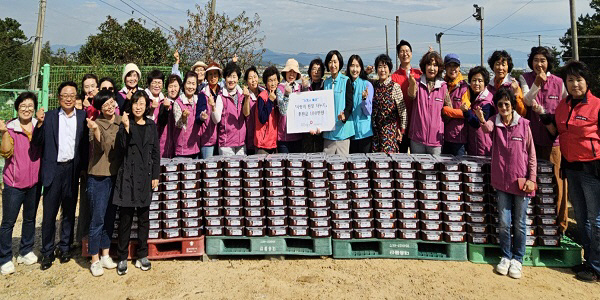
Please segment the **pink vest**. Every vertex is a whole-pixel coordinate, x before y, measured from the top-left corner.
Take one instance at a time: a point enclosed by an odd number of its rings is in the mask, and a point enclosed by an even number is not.
[[[447,92],[447,86],[445,81],[437,80],[434,88],[430,93],[425,82],[425,77],[422,77],[418,84],[417,96],[413,105],[409,135],[410,139],[427,146],[434,147],[442,146],[444,138],[444,124],[442,118],[442,111],[444,104],[445,95]]]
[[[250,95],[250,115],[246,119],[246,145],[247,149],[255,149],[254,137],[255,131],[255,121],[256,111],[255,107],[257,102],[258,93],[259,94],[265,89],[259,86],[257,95]]]
[[[547,76],[547,82],[540,87],[535,100],[544,108],[547,114],[554,114],[557,106],[562,99],[563,83],[562,79],[554,75]],[[542,122],[538,114],[531,109],[528,109],[526,117],[530,122],[534,143],[541,146],[559,146],[559,140],[552,137],[549,133],[546,127]],[[526,81],[527,85],[531,88],[536,77],[535,71],[522,74]]]
[[[37,147],[30,142],[29,139],[22,129],[18,118],[7,122],[7,131],[14,142],[14,146],[13,155],[5,160],[3,176],[3,180],[6,185],[16,188],[29,188],[35,185],[39,180],[39,174],[42,150],[41,147]],[[34,117],[32,122],[34,128],[36,125],[37,121]]]
[[[502,124],[500,115],[496,115],[492,119],[495,125],[492,134],[493,143],[492,152],[491,177],[491,184],[496,189],[508,193],[521,196],[534,196],[535,192],[528,194],[519,189],[518,178],[529,178],[528,167],[529,153],[526,145],[528,141],[532,141],[532,137],[529,133],[529,121],[513,112],[513,122],[507,127]]]
[[[450,118],[445,122],[444,127],[444,141],[455,143],[463,144],[467,144],[467,129],[465,126],[465,120],[463,119]],[[458,86],[453,89],[450,93],[450,96],[452,103],[454,109],[460,109],[462,102],[462,96],[469,90],[469,86],[465,81],[461,81]]]
[[[277,132],[277,141],[287,142],[296,141],[302,139],[302,134],[287,134],[287,116],[280,113],[278,108],[277,110],[278,119]],[[301,84],[296,84],[292,92],[295,93],[301,91]],[[283,93],[285,93],[285,84],[280,84],[277,88]]]
[[[155,123],[157,124],[157,129],[159,137],[160,147],[160,152],[161,158],[172,158],[174,155],[173,133],[173,129],[175,125],[172,110],[172,106],[175,103],[171,103],[169,110],[169,117],[167,125],[163,126],[158,126],[158,115],[160,110],[160,106],[166,101],[172,101],[169,99],[164,99],[159,102],[159,107],[155,108],[153,114]]]
[[[239,147],[245,145],[246,131],[246,119],[242,112],[244,96],[240,88],[238,86],[236,89],[238,100],[237,108],[232,97],[228,95],[226,88],[222,89],[219,95],[221,97],[223,104],[223,110],[221,120],[218,125],[218,143],[220,147]]]
[[[187,119],[187,124],[185,128],[179,128],[175,125],[174,136],[176,141],[175,150],[175,156],[182,156],[193,155],[200,152],[200,125],[195,122],[196,108],[196,103],[190,103],[184,104],[184,103],[179,96],[173,105],[179,105],[182,112],[187,109],[190,113]]]
[[[467,135],[468,139],[467,148],[467,152],[469,155],[484,156],[491,156],[492,141],[491,134],[483,131],[481,127],[476,129],[471,126],[467,126]],[[493,95],[487,89],[480,93],[475,100],[471,102],[471,108],[479,106],[483,107],[485,105],[489,104],[493,105]],[[493,119],[494,115],[489,118]]]
[[[201,124],[200,139],[200,147],[209,146],[214,146],[217,141],[217,125],[211,120],[210,116],[212,112],[212,107],[209,105],[207,105],[207,110],[206,112],[209,117],[209,119],[205,121]],[[208,85],[207,85],[199,92],[204,94],[207,100],[208,96],[211,92],[210,89]]]

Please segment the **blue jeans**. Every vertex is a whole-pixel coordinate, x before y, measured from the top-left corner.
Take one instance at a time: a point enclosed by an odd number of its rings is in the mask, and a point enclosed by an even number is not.
[[[589,173],[582,171],[577,171],[565,169],[568,183],[568,196],[573,206],[577,225],[578,240],[584,250],[584,258],[587,264],[598,273],[600,273],[600,179]]]
[[[91,218],[89,230],[88,251],[89,255],[94,255],[98,254],[100,249],[109,249],[114,228],[115,212],[115,207],[112,203],[112,194],[114,187],[114,177],[95,176],[89,175],[87,183],[87,195],[89,203]]]
[[[526,216],[527,208],[530,198],[523,196],[518,196],[497,190],[497,205],[499,212],[500,223],[498,228],[501,251],[503,257],[510,259],[514,259],[522,263],[526,247]],[[511,245],[511,223],[512,223],[514,234],[514,239]]]
[[[456,156],[464,156],[466,153],[466,144],[447,142],[446,140],[442,148],[442,153],[444,154],[448,154]]]
[[[19,254],[24,256],[33,250],[35,235],[35,223],[37,208],[39,201],[39,187],[36,185],[30,188],[21,189],[12,187],[5,184],[2,193],[2,220],[0,228],[0,265],[12,260],[12,236],[14,225],[18,217],[22,205],[23,207],[23,220]]]
[[[215,146],[203,146],[201,149],[201,157],[202,159],[206,159],[214,156],[214,152]]]
[[[425,145],[411,140],[410,149],[411,154],[424,154],[441,155],[442,151],[442,147],[438,147],[428,146]]]

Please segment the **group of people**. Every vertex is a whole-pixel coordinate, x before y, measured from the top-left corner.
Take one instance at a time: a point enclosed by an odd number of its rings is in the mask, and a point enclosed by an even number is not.
[[[526,234],[526,208],[536,189],[536,159],[548,159],[554,164],[557,183],[560,231],[565,232],[567,224],[567,193],[574,207],[586,263],[576,268],[578,279],[597,280],[600,273],[600,208],[594,195],[600,194],[600,166],[596,151],[600,150],[599,118],[600,102],[589,90],[590,70],[580,61],[570,61],[563,68],[561,77],[551,74],[554,58],[546,47],[532,47],[528,62],[531,71],[517,79],[510,76],[513,66],[512,57],[505,51],[495,51],[488,60],[493,77],[483,65],[469,70],[466,80],[460,72],[461,58],[451,53],[442,58],[439,53],[430,50],[420,60],[418,69],[411,66],[412,50],[411,44],[403,40],[396,47],[401,64],[394,73],[391,57],[384,54],[377,56],[373,66],[365,66],[360,56],[352,55],[345,63],[340,51],[331,50],[323,60],[317,58],[310,62],[308,78],[302,77],[297,60],[289,59],[281,72],[274,66],[267,67],[261,75],[254,66],[243,72],[234,60],[222,67],[217,63],[196,62],[183,76],[179,70],[179,56],[169,76],[155,69],[146,77],[146,89],[139,88],[142,73],[134,63],[126,65],[122,76],[123,88],[119,90],[111,78],[99,78],[93,74],[84,75],[79,95],[75,82],[64,82],[58,87],[59,108],[46,112],[38,107],[35,93],[22,93],[14,103],[19,117],[0,125],[2,140],[0,154],[5,157],[2,225],[0,231],[0,263],[2,275],[14,272],[12,257],[12,228],[23,205],[23,231],[17,263],[32,264],[38,260],[33,251],[36,209],[43,185],[42,270],[50,268],[56,256],[63,263],[70,260],[79,183],[84,187],[81,192],[80,220],[89,220],[88,251],[92,257],[90,271],[95,276],[103,275],[104,269],[116,269],[121,276],[127,272],[128,245],[132,224],[137,213],[139,246],[135,266],[145,271],[152,267],[147,258],[148,216],[152,190],[158,186],[159,159],[173,157],[208,158],[214,155],[240,155],[258,153],[322,152],[340,154],[376,152],[442,154],[492,156],[491,183],[496,190],[500,220],[499,233],[503,260],[495,267],[498,273],[521,278]],[[287,109],[291,93],[332,89],[334,97],[335,125],[334,130],[322,132],[318,127],[305,134],[287,134]],[[118,263],[113,262],[108,254],[118,207]],[[54,240],[56,215],[62,206],[62,219],[58,246]],[[369,79],[368,74],[376,71],[376,80]],[[562,178],[569,182],[568,193]]]

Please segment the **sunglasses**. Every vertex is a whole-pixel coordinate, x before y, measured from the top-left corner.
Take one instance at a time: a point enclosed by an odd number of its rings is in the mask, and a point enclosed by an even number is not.
[[[100,89],[103,90],[114,91],[114,88],[112,87],[104,87]]]

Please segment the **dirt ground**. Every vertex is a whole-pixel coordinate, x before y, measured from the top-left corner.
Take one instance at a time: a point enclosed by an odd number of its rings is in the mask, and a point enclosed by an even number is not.
[[[494,274],[493,266],[461,262],[427,261],[395,259],[335,260],[331,258],[290,258],[280,261],[246,258],[203,262],[198,259],[188,259],[153,261],[152,270],[144,272],[130,265],[128,275],[118,276],[115,270],[107,270],[102,277],[95,278],[89,273],[89,259],[77,255],[75,259],[62,266],[58,261],[47,271],[40,271],[39,264],[28,266],[16,265],[16,273],[0,277],[0,299],[235,299],[416,299],[600,299],[600,283],[583,283],[577,280],[569,269],[530,267],[524,267],[522,279],[518,280]],[[21,218],[18,219],[13,235],[13,250],[17,253],[20,234]],[[42,213],[40,208],[37,219],[36,253],[39,254],[41,217]]]

